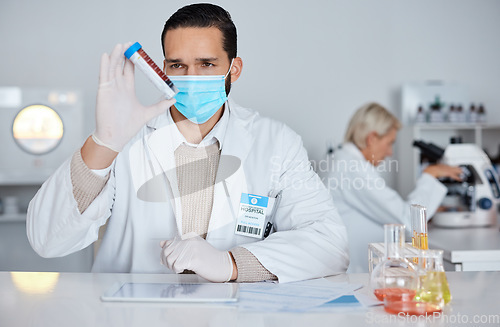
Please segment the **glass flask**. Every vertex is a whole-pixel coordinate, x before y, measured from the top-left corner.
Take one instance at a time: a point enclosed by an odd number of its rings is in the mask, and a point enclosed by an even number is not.
[[[405,226],[397,224],[384,224],[385,244],[385,252],[383,260],[375,267],[370,276],[370,284],[375,296],[383,302],[386,298],[392,301],[411,301],[416,293],[418,285],[418,276],[415,267],[403,256],[403,252],[405,241]]]
[[[451,294],[443,265],[443,250],[422,250],[419,256],[418,265],[419,285],[415,299],[417,301],[429,303],[436,305],[442,308],[444,304],[448,304],[451,300]]]

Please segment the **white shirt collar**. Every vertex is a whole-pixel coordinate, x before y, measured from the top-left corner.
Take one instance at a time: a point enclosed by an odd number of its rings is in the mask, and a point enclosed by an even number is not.
[[[224,105],[224,109],[223,114],[219,120],[209,133],[204,137],[202,141],[198,144],[189,143],[176,126],[172,133],[173,141],[172,139],[173,148],[176,149],[183,143],[184,143],[192,147],[205,147],[214,144],[218,141],[219,143],[219,149],[222,149],[225,134],[228,125],[230,112],[228,101]],[[167,116],[168,124],[175,124],[171,115],[170,110],[167,110]]]

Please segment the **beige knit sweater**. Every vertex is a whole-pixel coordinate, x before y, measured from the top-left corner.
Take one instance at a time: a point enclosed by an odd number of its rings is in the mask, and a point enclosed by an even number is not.
[[[175,150],[176,169],[182,208],[182,233],[194,232],[204,238],[206,237],[212,209],[215,179],[220,157],[220,151],[217,143],[204,147],[193,147],[183,144]],[[77,202],[79,210],[82,214],[103,189],[110,176],[100,177],[89,169],[85,164],[79,150],[72,156],[71,167],[71,178],[73,186],[73,194]],[[237,282],[251,282],[278,278],[266,269],[251,252],[241,247],[236,247],[230,251],[235,259],[238,271]],[[101,228],[100,236],[105,232]]]

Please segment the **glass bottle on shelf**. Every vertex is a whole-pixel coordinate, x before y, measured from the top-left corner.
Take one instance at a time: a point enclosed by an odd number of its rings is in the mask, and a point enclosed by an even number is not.
[[[486,112],[484,107],[481,103],[478,108],[477,121],[479,123],[486,123]]]
[[[447,118],[447,121],[451,123],[456,123],[457,121],[457,115],[455,110],[455,106],[454,105],[450,105]]]
[[[416,123],[426,123],[427,119],[426,118],[426,114],[422,106],[420,105],[417,110],[416,119]]]
[[[434,102],[430,104],[430,114],[429,121],[432,123],[440,123],[444,122],[444,116],[442,111],[440,110],[442,109],[444,104],[441,101],[439,96],[436,96]]]
[[[370,285],[376,297],[382,301],[390,296],[393,300],[404,301],[411,301],[416,294],[418,283],[418,276],[415,268],[403,255],[403,251],[405,243],[405,226],[398,224],[384,224],[385,249],[384,260],[378,263],[370,275]]]
[[[457,122],[460,123],[464,123],[466,122],[465,111],[464,113],[462,105],[458,105],[456,114],[457,116]]]
[[[478,113],[477,113],[475,105],[472,103],[470,107],[469,113],[467,121],[470,123],[477,123],[478,121]]]

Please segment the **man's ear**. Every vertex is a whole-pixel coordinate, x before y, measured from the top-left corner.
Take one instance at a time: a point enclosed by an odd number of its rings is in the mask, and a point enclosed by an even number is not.
[[[231,83],[233,83],[237,81],[241,74],[243,67],[243,62],[241,58],[239,57],[235,57],[237,58],[234,58],[230,73],[231,75]]]

